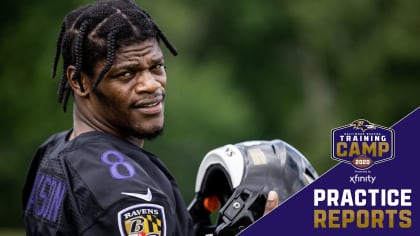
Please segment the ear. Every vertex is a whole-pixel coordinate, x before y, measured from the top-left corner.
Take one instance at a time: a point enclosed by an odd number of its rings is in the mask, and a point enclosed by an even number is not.
[[[76,79],[73,79],[76,73],[76,67],[72,65],[71,65],[67,67],[67,71],[66,72],[68,84],[70,85],[75,94],[76,94],[83,97],[83,96],[87,96],[89,93],[89,85],[87,75],[83,73],[80,73],[80,81]]]

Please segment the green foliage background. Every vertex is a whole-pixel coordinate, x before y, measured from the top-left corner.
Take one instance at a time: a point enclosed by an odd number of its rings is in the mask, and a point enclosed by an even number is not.
[[[283,139],[298,149],[309,159],[321,175],[336,163],[330,159],[330,130],[362,117],[383,126],[391,126],[419,105],[420,71],[420,13],[420,1],[402,0],[317,0],[233,0],[229,1],[215,0],[135,0],[151,14],[171,41],[178,49],[181,55],[174,57],[165,49],[168,72],[168,90],[166,106],[166,133],[157,140],[146,143],[145,148],[160,156],[176,177],[187,203],[193,198],[195,177],[200,161],[209,150],[230,143],[260,139]],[[37,146],[53,133],[71,127],[71,112],[63,113],[55,97],[57,81],[50,78],[56,38],[63,16],[74,7],[90,2],[86,0],[55,1],[51,0],[22,1],[2,0],[0,24],[0,105],[4,110],[0,117],[0,227],[22,228],[20,193],[31,157]]]

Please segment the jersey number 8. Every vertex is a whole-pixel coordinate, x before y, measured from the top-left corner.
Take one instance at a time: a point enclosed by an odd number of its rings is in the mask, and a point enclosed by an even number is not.
[[[103,163],[110,166],[109,168],[111,176],[115,179],[127,179],[135,176],[135,170],[132,164],[126,161],[123,155],[119,152],[114,150],[110,150],[102,154],[101,159]]]

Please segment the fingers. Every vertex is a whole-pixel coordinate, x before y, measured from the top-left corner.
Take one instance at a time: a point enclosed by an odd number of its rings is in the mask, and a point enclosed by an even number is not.
[[[279,203],[278,196],[277,192],[275,191],[270,191],[268,194],[266,203],[265,207],[264,214],[265,215],[275,208],[278,204]]]

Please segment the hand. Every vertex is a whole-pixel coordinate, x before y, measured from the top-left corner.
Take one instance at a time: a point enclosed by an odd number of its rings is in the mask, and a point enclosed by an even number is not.
[[[270,191],[268,194],[266,203],[263,216],[267,214],[272,210],[279,204],[278,195],[276,191]]]

